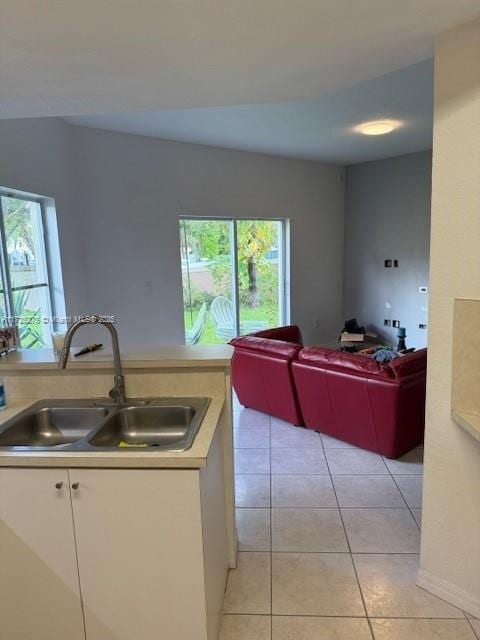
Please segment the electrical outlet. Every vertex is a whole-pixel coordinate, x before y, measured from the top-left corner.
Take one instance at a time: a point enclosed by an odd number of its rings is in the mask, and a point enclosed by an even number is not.
[[[427,328],[427,324],[422,324],[421,322],[418,326],[418,328],[422,330],[426,330]]]
[[[420,286],[419,289],[419,293],[428,293],[428,286]]]
[[[391,268],[392,266],[392,260],[390,259],[386,259],[385,258],[384,263],[385,268]]]
[[[401,327],[400,326],[400,321],[396,320],[392,320],[392,327],[397,328]]]
[[[389,319],[384,319],[384,326],[389,327],[391,327],[391,320]]]

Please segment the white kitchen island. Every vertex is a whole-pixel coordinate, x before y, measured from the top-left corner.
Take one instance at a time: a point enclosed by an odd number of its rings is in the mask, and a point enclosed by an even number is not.
[[[236,541],[234,511],[230,369],[231,348],[221,347],[175,347],[123,354],[122,358],[128,398],[205,396],[212,400],[191,448],[183,452],[129,450],[107,451],[33,451],[0,449],[0,636],[10,640],[201,640],[217,640],[228,568],[236,565]],[[66,371],[58,370],[51,351],[13,353],[0,361],[0,370],[8,396],[8,409],[1,414],[0,425],[39,399],[105,398],[112,381],[111,355],[102,351],[71,362]]]

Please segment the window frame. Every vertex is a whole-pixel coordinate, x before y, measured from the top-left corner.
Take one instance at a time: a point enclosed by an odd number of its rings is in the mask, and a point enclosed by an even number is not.
[[[0,288],[0,295],[2,295],[4,300],[7,318],[17,320],[14,316],[14,305],[13,296],[14,292],[44,288],[47,288],[47,297],[51,321],[53,326],[53,320],[56,316],[55,302],[52,292],[51,261],[49,247],[46,235],[46,203],[44,198],[37,196],[10,190],[0,189],[0,268],[4,289]],[[40,208],[41,236],[45,261],[45,265],[46,281],[41,283],[16,287],[12,286],[7,246],[7,239],[4,218],[3,198],[10,198],[38,204]]]
[[[281,324],[289,324],[291,311],[290,298],[290,219],[279,217],[223,216],[210,216],[187,214],[181,214],[179,217],[179,226],[183,220],[206,221],[223,221],[231,223],[231,241],[233,259],[232,263],[232,292],[236,335],[240,337],[240,313],[239,292],[238,271],[237,230],[238,222],[245,221],[262,221],[277,222],[281,224],[281,241],[279,244],[279,257],[281,256],[279,263],[279,288],[282,294],[279,298],[279,303],[281,320]]]

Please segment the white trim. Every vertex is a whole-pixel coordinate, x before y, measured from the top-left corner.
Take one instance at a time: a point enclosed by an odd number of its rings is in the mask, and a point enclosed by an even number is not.
[[[476,598],[457,586],[441,578],[435,576],[421,568],[418,573],[417,582],[418,586],[466,612],[476,617],[480,617],[480,599]]]

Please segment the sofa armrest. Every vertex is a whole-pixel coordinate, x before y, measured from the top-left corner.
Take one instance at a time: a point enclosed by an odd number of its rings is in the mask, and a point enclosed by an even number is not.
[[[425,348],[396,358],[389,362],[389,366],[395,378],[400,379],[416,374],[422,373],[426,376],[427,362],[427,349]]]

